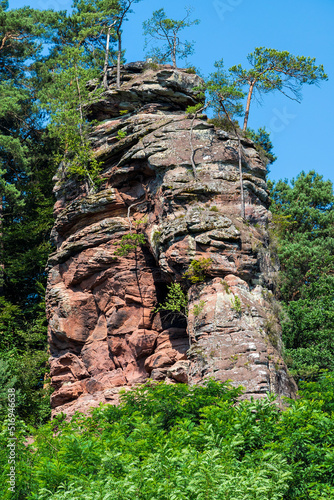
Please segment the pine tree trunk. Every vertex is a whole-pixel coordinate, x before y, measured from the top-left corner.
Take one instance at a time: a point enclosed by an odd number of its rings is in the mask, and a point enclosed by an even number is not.
[[[176,63],[176,38],[175,36],[173,43],[172,56],[173,68],[175,69],[177,68]]]
[[[111,27],[109,26],[107,34],[106,46],[105,55],[105,59],[103,73],[103,85],[106,90],[108,86],[107,83],[107,72],[109,56],[110,36]]]
[[[118,45],[117,64],[117,79],[116,83],[117,89],[120,89],[121,83],[121,57],[122,51],[121,34],[119,29],[117,32],[118,41]]]
[[[254,80],[250,85],[248,94],[247,99],[245,114],[243,127],[243,131],[245,131],[247,128],[250,107],[252,95],[254,88],[256,82]]]

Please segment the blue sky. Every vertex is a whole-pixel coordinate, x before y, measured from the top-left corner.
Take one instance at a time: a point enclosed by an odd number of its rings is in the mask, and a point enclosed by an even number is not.
[[[186,39],[196,41],[194,54],[189,62],[197,67],[204,77],[214,70],[214,62],[223,58],[227,68],[235,64],[247,65],[247,54],[253,51],[255,47],[263,46],[280,50],[287,50],[293,54],[315,57],[318,64],[323,64],[330,80],[321,83],[320,87],[305,85],[302,90],[303,98],[301,105],[278,94],[265,95],[261,106],[252,101],[249,122],[249,127],[256,129],[263,126],[270,131],[275,153],[278,159],[271,167],[270,178],[275,179],[296,177],[301,170],[308,171],[313,169],[334,183],[334,172],[332,156],[332,146],[334,133],[333,120],[334,68],[334,0],[183,0],[143,0],[134,6],[134,12],[124,26],[124,44],[127,62],[144,59],[144,40],[142,32],[142,22],[150,17],[155,10],[164,6],[167,16],[179,19],[184,15],[184,7],[191,5],[194,9],[193,17],[201,20],[200,24],[184,31]],[[35,0],[30,6],[40,9],[66,10],[70,8],[72,0]],[[16,8],[29,4],[29,0],[12,0],[9,8]]]

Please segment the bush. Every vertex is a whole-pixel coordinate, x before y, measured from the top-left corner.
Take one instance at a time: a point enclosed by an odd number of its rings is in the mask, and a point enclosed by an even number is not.
[[[259,154],[261,159],[266,166],[273,163],[278,159],[273,153],[273,145],[270,139],[270,134],[263,128],[259,128],[257,132],[251,129],[248,129],[242,133],[245,135],[245,136],[253,141],[256,148]]]
[[[196,283],[203,282],[205,279],[211,266],[212,260],[211,258],[202,258],[198,260],[192,260],[187,271],[184,273],[183,277],[190,281],[190,283],[194,284]]]
[[[217,129],[221,129],[227,132],[230,132],[235,133],[234,127],[233,126],[228,118],[224,117],[214,117],[216,118],[209,119],[208,122],[214,125]],[[234,125],[236,129],[240,132],[241,132],[241,130],[239,124],[237,120],[233,120]]]
[[[185,73],[190,74],[196,74],[197,71],[195,67],[193,66],[191,66],[185,69]]]
[[[77,415],[68,423],[60,416],[37,430],[28,428],[23,422],[17,421],[17,478],[16,491],[13,495],[7,490],[8,458],[7,448],[8,432],[5,423],[0,434],[1,498],[17,500],[126,500],[139,499],[230,500],[270,500],[332,499],[334,490],[334,464],[333,460],[334,430],[333,406],[334,374],[324,374],[319,382],[303,384],[299,400],[287,402],[287,410],[281,411],[275,403],[275,397],[269,396],[262,400],[236,402],[242,390],[210,380],[204,386],[170,385],[162,383],[148,384],[123,394],[120,407],[109,405],[93,410],[91,418]],[[25,437],[33,432],[34,444],[24,445]]]
[[[145,236],[141,233],[130,233],[123,235],[121,239],[119,244],[119,248],[115,251],[114,255],[117,256],[126,256],[131,252],[136,250],[138,246],[146,244],[145,243]],[[114,244],[118,245],[118,243]]]
[[[162,311],[168,311],[177,315],[181,315],[182,316],[187,317],[188,311],[188,300],[187,295],[182,289],[181,285],[177,283],[173,283],[168,286],[168,293],[166,298],[163,304],[159,304],[155,310],[155,312]]]

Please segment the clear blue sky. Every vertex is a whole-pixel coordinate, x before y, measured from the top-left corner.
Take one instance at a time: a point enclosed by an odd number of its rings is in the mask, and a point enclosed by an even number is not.
[[[213,63],[223,57],[226,69],[235,64],[247,65],[246,55],[258,47],[263,46],[280,50],[287,50],[293,54],[315,57],[318,64],[323,64],[330,79],[319,86],[303,86],[303,98],[301,105],[278,94],[264,96],[262,106],[252,102],[249,122],[249,126],[254,129],[264,126],[270,131],[275,153],[278,159],[272,166],[270,177],[275,180],[296,177],[301,170],[308,171],[314,169],[326,179],[331,179],[334,183],[334,172],[331,146],[334,142],[333,112],[334,78],[334,0],[167,0],[143,0],[134,6],[134,14],[129,15],[129,20],[124,26],[124,44],[127,62],[144,59],[142,27],[142,22],[152,16],[152,11],[164,6],[167,16],[179,19],[184,13],[184,7],[191,5],[194,9],[193,17],[199,18],[202,23],[183,32],[187,39],[196,41],[195,53],[190,60],[206,77],[213,69]],[[71,0],[34,0],[30,6],[40,9],[66,10],[70,8]],[[29,0],[11,0],[10,9],[29,4]]]

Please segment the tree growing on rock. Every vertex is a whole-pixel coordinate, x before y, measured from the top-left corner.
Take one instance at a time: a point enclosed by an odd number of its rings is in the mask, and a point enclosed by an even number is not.
[[[122,26],[128,14],[132,12],[131,8],[133,4],[137,3],[141,0],[74,0],[72,13],[68,16],[64,13],[61,27],[59,31],[63,39],[63,43],[67,45],[70,39],[76,39],[76,45],[84,48],[87,54],[90,58],[90,65],[96,67],[103,66],[103,86],[107,89],[107,71],[111,54],[115,57],[115,52],[111,50],[111,44],[117,41],[118,45],[117,52],[117,88],[120,88],[120,70],[122,55]]]
[[[117,68],[116,85],[118,90],[121,85],[121,70],[122,48],[122,28],[123,24],[127,19],[127,15],[133,12],[131,8],[133,4],[137,3],[142,0],[102,0],[103,9],[105,14],[107,33],[106,39],[105,58],[103,73],[103,84],[106,89],[107,87],[107,71],[109,59],[110,45],[110,40],[113,34],[116,37],[118,45],[117,52]]]
[[[240,101],[244,98],[245,95],[237,81],[233,80],[228,72],[225,71],[223,65],[223,59],[214,64],[217,70],[217,71],[211,74],[205,85],[205,88],[208,92],[210,100],[209,105],[213,107],[215,111],[219,114],[223,113],[230,124],[238,140],[238,160],[240,184],[241,210],[241,214],[242,218],[245,218],[245,204],[243,186],[242,161],[243,162],[241,141],[238,124],[234,121],[233,117],[242,115],[242,105]]]
[[[48,126],[49,134],[58,141],[59,146],[54,159],[57,166],[61,163],[65,166],[67,174],[85,180],[87,193],[94,192],[98,179],[99,165],[94,156],[91,145],[89,135],[91,128],[87,115],[87,110],[90,104],[100,97],[102,90],[97,87],[91,89],[87,85],[87,81],[97,76],[94,69],[85,67],[85,61],[83,49],[79,47],[67,47],[52,65],[52,79],[47,88],[40,93],[41,103],[48,113],[50,122]]]
[[[154,41],[164,42],[161,47],[155,47],[151,49],[147,56],[160,63],[166,63],[168,60],[172,60],[173,68],[177,68],[176,58],[185,59],[194,52],[194,42],[186,41],[182,42],[179,35],[182,30],[188,27],[199,24],[199,19],[190,20],[191,9],[186,9],[186,16],[181,20],[174,20],[167,17],[164,9],[162,8],[153,12],[152,17],[143,23],[144,33],[146,38],[145,43],[145,48]]]
[[[106,88],[107,70],[110,57],[114,52],[110,50],[110,45],[116,41],[116,37],[114,27],[116,24],[116,18],[119,8],[119,4],[118,0],[74,0],[72,6],[73,10],[69,16],[64,16],[62,32],[64,36],[64,43],[67,44],[68,40],[72,38],[76,35],[77,41],[77,45],[86,47],[88,55],[90,52],[92,65],[97,67],[103,64],[103,83]]]
[[[118,41],[117,58],[117,76],[116,85],[119,90],[121,83],[120,79],[121,71],[120,66],[121,68],[122,46],[122,26],[124,21],[127,20],[127,14],[134,12],[131,9],[132,5],[142,0],[118,0],[118,12],[116,16],[114,25],[115,27],[116,36]]]
[[[98,178],[99,166],[94,157],[89,138],[91,127],[88,117],[90,105],[103,94],[103,90],[99,85],[100,73],[105,57],[106,30],[118,11],[118,0],[92,0],[88,3],[81,0],[74,0],[73,10],[68,16],[66,12],[60,12],[50,53],[44,58],[44,63],[39,69],[39,76],[43,78],[45,83],[39,93],[40,104],[47,114],[49,119],[48,130],[50,135],[58,141],[59,146],[55,155],[55,163],[66,166],[66,173],[85,181],[88,193],[95,190]]]
[[[229,71],[237,85],[247,88],[247,98],[244,116],[243,131],[247,129],[251,101],[255,90],[260,95],[277,90],[287,97],[298,102],[301,100],[301,89],[303,84],[318,84],[322,80],[327,80],[327,76],[322,65],[318,66],[315,65],[315,58],[300,56],[295,56],[286,51],[279,51],[262,47],[255,48],[254,52],[249,54],[247,58],[251,66],[249,70],[243,69],[241,65],[233,66]]]

